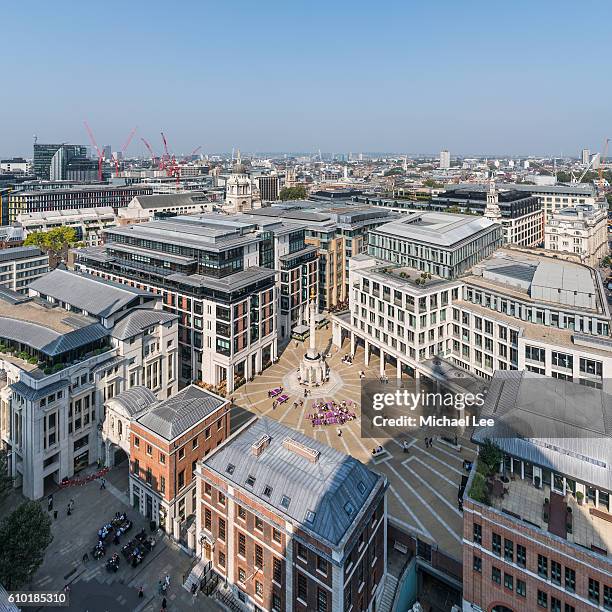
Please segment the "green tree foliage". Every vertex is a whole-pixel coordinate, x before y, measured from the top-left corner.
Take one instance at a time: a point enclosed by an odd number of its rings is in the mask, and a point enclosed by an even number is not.
[[[77,246],[76,233],[76,229],[66,226],[63,226],[46,231],[40,231],[29,233],[24,242],[25,246],[36,246],[49,255],[52,266],[55,266],[62,259],[66,257],[68,249]]]
[[[429,178],[424,181],[424,186],[432,188],[442,188],[444,184],[435,181],[434,179]]]
[[[484,442],[479,451],[479,461],[485,464],[488,468],[490,473],[494,473],[499,467],[503,458],[503,454],[500,448],[493,442],[487,438]]]
[[[476,472],[473,479],[472,484],[469,495],[475,501],[487,504],[489,503],[489,497],[488,493],[486,480],[484,476],[480,473]]]
[[[307,191],[305,186],[301,185],[297,185],[290,187],[283,187],[280,191],[279,196],[281,201],[296,200],[305,199],[307,196]]]
[[[49,515],[43,511],[39,503],[32,501],[26,501],[0,522],[0,581],[8,591],[18,589],[27,583],[43,562],[45,551],[53,538],[51,532],[51,521]]]
[[[9,473],[8,468],[8,453],[4,450],[0,450],[0,502],[5,499],[8,494],[13,486],[13,479]]]
[[[384,172],[384,176],[390,176],[399,175],[403,173],[403,170],[400,168],[393,168]]]

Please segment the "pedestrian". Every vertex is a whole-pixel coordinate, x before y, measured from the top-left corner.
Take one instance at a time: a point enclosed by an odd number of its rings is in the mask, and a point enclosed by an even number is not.
[[[53,509],[53,494],[50,494],[48,497],[48,510],[50,513]]]
[[[83,563],[87,563],[89,559],[88,554],[89,553],[85,552],[82,558]]]
[[[53,513],[54,520],[57,520],[58,516],[58,511],[56,510],[54,510]]]
[[[102,490],[106,488],[105,485],[105,479],[103,478],[101,478],[101,481],[100,490]]]
[[[342,437],[342,430],[339,428],[337,428],[337,435],[338,437]]]
[[[160,595],[163,594],[164,590],[164,586],[161,580],[159,580],[158,583],[158,592]]]
[[[72,512],[70,504],[68,504],[67,509],[67,516],[70,516]]]
[[[69,503],[70,507],[71,512],[72,511],[74,507],[74,499],[71,498]]]
[[[143,586],[140,586],[139,589],[138,594],[138,598],[141,598],[141,600],[144,596],[144,591]]]
[[[165,612],[167,608],[167,602],[165,596],[162,601],[162,605],[161,608],[162,612]]]
[[[168,588],[170,585],[170,578],[169,574],[166,574],[165,577],[165,583]]]

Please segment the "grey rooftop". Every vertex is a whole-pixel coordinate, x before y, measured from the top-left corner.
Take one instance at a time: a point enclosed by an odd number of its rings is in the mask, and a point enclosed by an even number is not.
[[[384,478],[373,472],[356,459],[267,417],[262,417],[253,421],[237,434],[228,440],[203,461],[205,467],[215,472],[233,486],[238,486],[261,502],[272,506],[276,512],[286,516],[306,531],[312,532],[318,539],[337,546],[355,523],[359,512],[365,506],[373,492],[383,486]],[[306,447],[319,458],[313,462],[301,454],[290,449],[283,443],[287,438]],[[257,457],[252,451],[252,446],[265,436],[270,436],[269,445]]]
[[[178,319],[178,315],[172,314],[161,310],[149,309],[135,309],[127,314],[115,323],[111,333],[112,337],[121,340],[125,340],[134,336],[142,332],[153,325],[162,324],[166,324]]]

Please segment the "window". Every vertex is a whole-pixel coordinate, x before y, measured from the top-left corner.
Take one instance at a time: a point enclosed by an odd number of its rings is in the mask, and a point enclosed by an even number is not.
[[[226,535],[226,523],[224,519],[223,518],[219,518],[218,525],[218,536],[221,541],[225,541]]]
[[[548,597],[547,593],[540,590],[538,590],[537,593],[537,605],[540,607],[547,608],[548,606]]]
[[[270,486],[266,485],[264,488],[263,493],[264,496],[269,498],[270,497],[272,492],[272,488]]]
[[[255,545],[255,567],[259,568],[263,568],[263,550],[262,546],[258,545]]]
[[[576,574],[575,570],[565,566],[565,589],[569,592],[575,592],[576,582]]]
[[[280,502],[280,505],[286,509],[289,507],[291,500],[292,499],[285,495],[283,495]]]
[[[244,584],[246,580],[246,573],[244,569],[240,568],[238,570],[238,579],[240,583]]]
[[[307,579],[303,574],[299,573],[297,575],[297,595],[298,599],[299,599],[305,603],[307,602]]]
[[[317,571],[325,575],[327,575],[328,567],[327,560],[322,557],[318,555],[317,556]]]
[[[514,548],[513,541],[508,539],[505,539],[504,544],[504,558],[506,561],[513,562],[514,558]]]
[[[565,603],[564,610],[564,612],[576,612],[576,610],[574,606],[568,603]]]
[[[263,532],[264,526],[263,520],[260,517],[256,516],[255,519],[255,529],[261,532]]]
[[[238,513],[237,511],[238,516],[241,520],[246,521],[247,515],[245,508],[241,506],[238,506]]]
[[[327,599],[327,593],[324,589],[318,588],[317,591],[317,612],[327,612],[328,608]]]
[[[209,531],[211,531],[211,526],[212,518],[211,511],[209,508],[205,508],[205,529]]]
[[[254,486],[256,479],[254,476],[250,475],[249,475],[246,480],[246,485],[252,487]]]
[[[492,536],[492,552],[496,555],[501,556],[501,537],[499,534],[493,533]]]
[[[238,555],[244,558],[246,558],[246,538],[244,534],[239,532],[238,537]]]
[[[282,585],[282,565],[281,561],[277,558],[273,556],[273,579],[277,584]]]
[[[474,523],[473,526],[473,541],[478,544],[482,544],[482,527],[479,523]]]
[[[134,436],[134,446],[138,448],[140,445],[140,439],[136,436]]]
[[[221,551],[219,551],[218,560],[218,565],[221,567],[225,568],[226,564],[226,558],[225,554]]]
[[[504,573],[504,587],[510,590],[513,590],[513,578],[512,574]]]
[[[161,464],[165,464],[166,462],[166,458],[164,454],[160,453],[159,457],[159,461]]]
[[[612,610],[612,586],[604,585],[603,590],[603,605],[605,610]]]
[[[307,561],[307,549],[304,545],[299,542],[297,544],[297,556],[300,560],[305,561]]]
[[[473,558],[473,570],[479,573],[483,572],[482,571],[482,561],[481,557],[474,555]]]
[[[198,446],[198,437],[195,437],[192,441],[192,449],[196,449]]]
[[[274,541],[280,544],[281,542],[281,533],[278,529],[274,528],[272,532],[272,536]]]
[[[233,474],[235,470],[235,466],[231,463],[227,465],[226,472],[230,474],[231,475]]]
[[[218,493],[218,502],[221,506],[225,506],[226,502],[226,496],[220,490]]]
[[[538,575],[545,578],[548,578],[548,561],[547,557],[542,555],[538,554]]]
[[[185,452],[184,448],[180,448],[178,452],[178,459],[179,461],[183,459],[184,459],[185,453]]]
[[[263,585],[260,581],[255,581],[255,594],[260,598],[264,597],[263,596]]]
[[[160,492],[163,494],[165,494],[166,486],[166,480],[164,476],[160,476]]]
[[[493,565],[492,570],[492,581],[497,584],[501,584],[501,570]]]
[[[520,579],[517,579],[516,584],[516,591],[517,595],[524,597],[526,597],[526,582]]]
[[[595,580],[596,579],[589,578],[588,585],[588,597],[589,601],[595,603],[599,604],[600,598],[600,585],[599,581]]]
[[[520,567],[526,568],[526,549],[524,545],[517,544],[516,549],[516,564]]]
[[[212,486],[210,483],[206,482],[205,481],[204,488],[204,492],[206,496],[211,497],[212,495]]]
[[[560,600],[556,598],[551,596],[551,603],[550,608],[551,612],[561,612],[561,602]]]
[[[276,593],[273,593],[272,598],[272,612],[280,612],[281,608],[281,600],[280,596]]]
[[[185,471],[181,470],[178,475],[178,484],[179,490],[185,487]]]
[[[146,454],[150,456],[152,456],[152,446],[149,444],[147,444],[146,447]]]
[[[553,583],[559,585],[561,584],[561,564],[551,559],[551,573],[550,578]]]

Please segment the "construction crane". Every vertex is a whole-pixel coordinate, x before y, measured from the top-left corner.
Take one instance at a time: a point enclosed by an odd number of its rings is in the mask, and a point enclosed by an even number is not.
[[[197,154],[197,152],[203,147],[199,146],[198,147],[194,149],[191,153],[183,158],[184,160],[192,157]]]
[[[170,161],[170,157],[168,149],[168,147],[167,140],[162,130],[161,135],[162,139],[164,148],[164,153],[160,162],[160,166],[159,167],[160,169],[164,169]]]
[[[141,141],[142,141],[149,152],[151,154],[152,164],[154,166],[157,158],[150,144],[145,138],[141,137]]]
[[[123,157],[133,138],[138,128],[134,127],[131,131],[127,139],[122,147],[120,151]],[[117,156],[113,156],[113,160],[115,165],[116,177],[120,177],[119,161]]]
[[[84,119],[84,124],[88,134],[90,140],[98,156],[98,179],[101,183],[102,179],[102,175],[103,161],[104,157],[97,144],[95,138],[91,129],[87,121]]]

